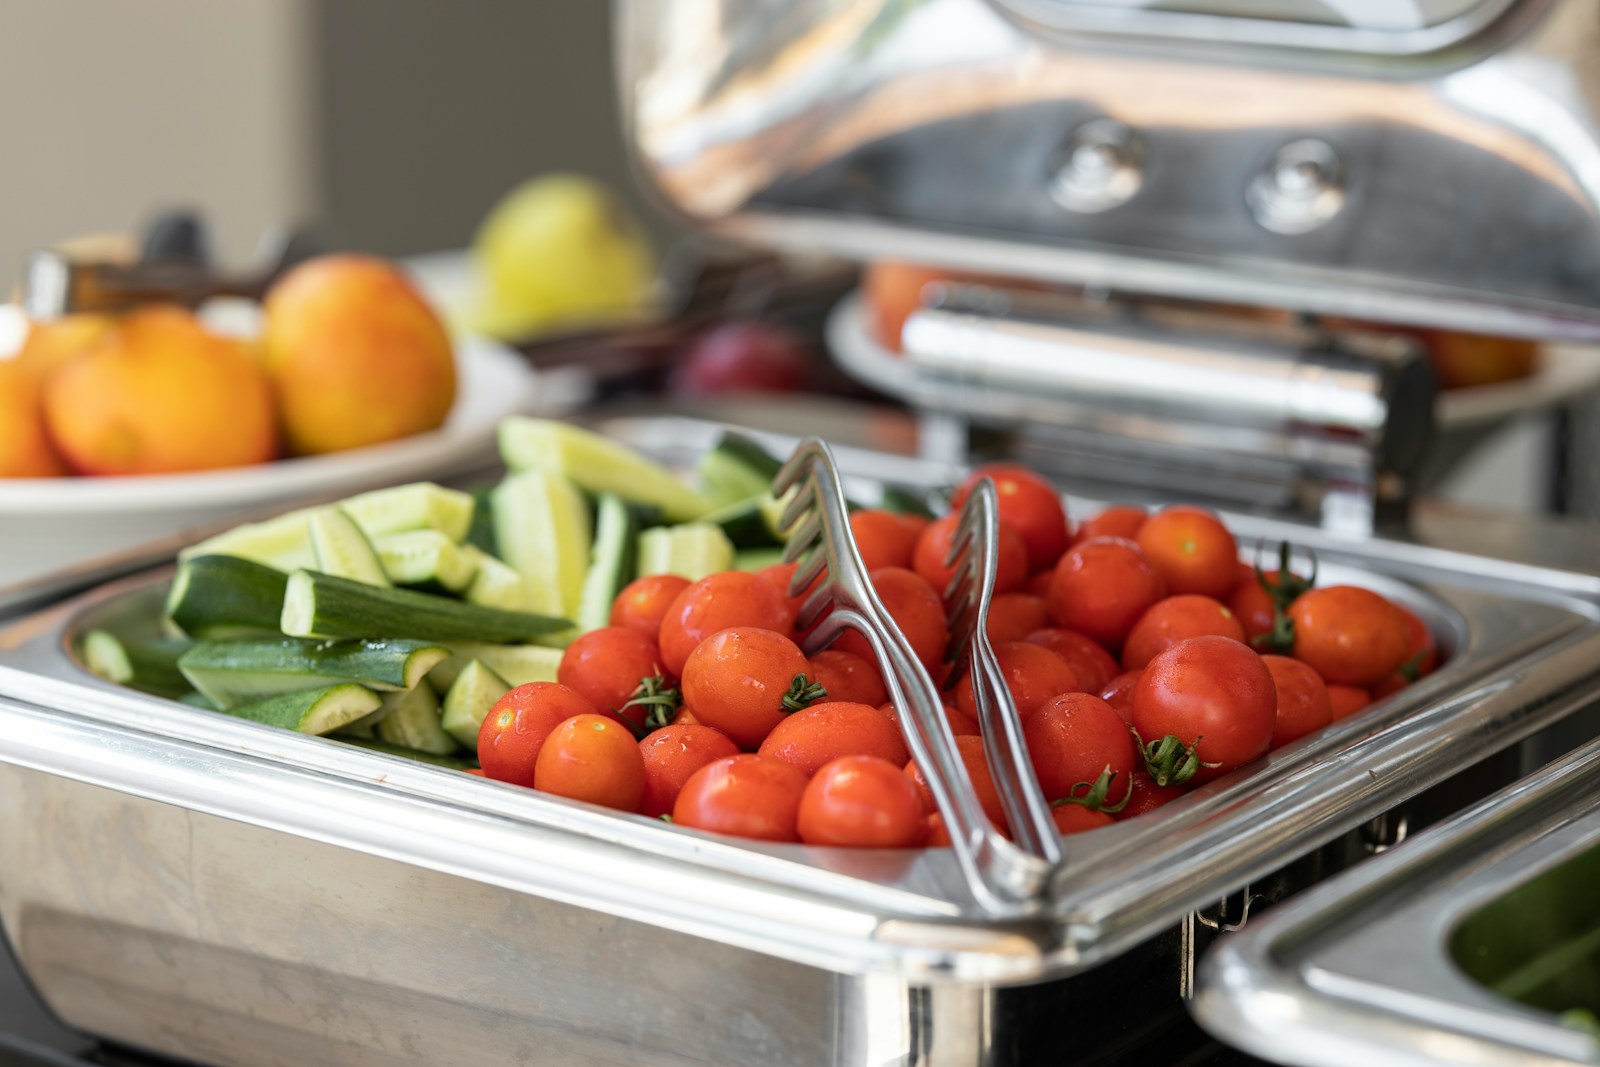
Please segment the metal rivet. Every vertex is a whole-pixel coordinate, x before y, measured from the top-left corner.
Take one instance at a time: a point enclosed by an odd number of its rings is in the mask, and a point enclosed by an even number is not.
[[[1128,126],[1111,119],[1098,119],[1080,126],[1057,153],[1049,184],[1050,195],[1061,206],[1078,213],[1100,213],[1124,203],[1136,193],[1142,183],[1143,144]]]
[[[1247,203],[1257,222],[1272,232],[1289,235],[1309,232],[1325,224],[1341,210],[1345,201],[1345,179],[1343,163],[1335,149],[1321,141],[1308,139],[1294,142],[1280,149],[1262,172],[1249,185],[1246,192]]]

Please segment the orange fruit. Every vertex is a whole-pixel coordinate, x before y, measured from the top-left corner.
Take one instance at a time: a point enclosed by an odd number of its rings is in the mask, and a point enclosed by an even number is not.
[[[115,323],[114,317],[100,314],[75,314],[51,320],[32,321],[21,348],[17,352],[15,360],[41,383],[58,370],[86,352],[109,334]]]
[[[209,333],[191,313],[177,307],[155,306],[126,314],[99,344],[55,372],[45,384],[45,411],[50,432],[68,463],[80,473],[95,475],[151,474],[231,467],[268,461],[277,455],[277,424],[270,383],[241,342]]]
[[[361,255],[323,256],[300,265],[278,282],[266,296],[262,352],[280,403],[287,442],[294,453],[321,453],[372,445],[435,429],[445,421],[456,396],[457,381],[451,343],[439,319],[401,271],[383,260]]]
[[[16,360],[0,360],[0,477],[13,478],[62,476],[68,472],[51,445],[46,430],[40,393],[36,378]]]

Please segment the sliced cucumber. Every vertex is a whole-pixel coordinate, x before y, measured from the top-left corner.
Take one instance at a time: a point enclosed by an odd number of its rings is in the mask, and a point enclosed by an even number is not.
[[[474,507],[468,533],[462,543],[473,545],[483,553],[493,556],[498,556],[499,551],[495,535],[493,508],[493,486],[479,486],[472,491]]]
[[[474,514],[474,503],[471,494],[425,482],[405,485],[364,493],[345,500],[339,505],[371,538],[417,530],[432,530],[441,533],[453,543],[467,539]]]
[[[577,627],[584,632],[606,626],[609,621],[612,604],[620,590],[635,577],[639,530],[639,525],[629,507],[618,495],[607,493],[600,496],[597,506],[596,537],[577,615]]]
[[[706,523],[690,523],[678,526],[647,529],[639,537],[637,572],[641,574],[676,574],[693,581],[733,566],[735,549],[720,527]]]
[[[438,767],[455,770],[465,770],[478,767],[477,760],[464,757],[433,753],[378,740],[350,738],[341,738],[348,744],[381,754],[399,757]]]
[[[883,509],[903,514],[932,519],[937,517],[928,504],[925,493],[893,486],[886,486],[883,490],[879,506]]]
[[[339,507],[328,507],[313,512],[307,520],[314,554],[317,560],[316,569],[322,573],[375,586],[388,587],[391,583],[371,542],[356,522]]]
[[[223,709],[286,693],[318,688],[349,681],[380,690],[413,689],[433,667],[450,653],[445,647],[418,640],[376,640],[322,641],[282,639],[274,641],[226,642],[200,642],[180,657],[178,667],[194,689]]]
[[[400,693],[391,694],[385,701],[386,714],[377,727],[379,740],[408,749],[444,756],[457,750],[456,741],[440,726],[440,703],[430,686],[424,684]]]
[[[316,566],[307,520],[314,509],[301,509],[263,522],[242,525],[191,546],[180,553],[180,560],[206,555],[226,555],[245,559],[284,571]]]
[[[779,548],[740,549],[735,556],[732,569],[752,572],[764,570],[783,562],[783,550]]]
[[[703,521],[719,526],[737,549],[757,549],[781,546],[783,540],[774,533],[773,507],[776,503],[768,493],[725,506],[706,516]]]
[[[540,681],[557,681],[559,666],[564,654],[561,649],[540,645],[497,645],[475,642],[452,642],[452,655],[435,666],[427,677],[436,692],[447,692],[469,662],[479,660],[513,686]]]
[[[187,639],[159,639],[143,642],[125,641],[105,630],[92,630],[85,634],[80,644],[80,655],[91,672],[105,680],[157,695],[176,697],[190,690],[191,686],[178,667],[178,659],[194,645]]]
[[[193,691],[189,691],[176,698],[178,702],[190,706],[214,712],[220,710],[214,702],[200,693]]]
[[[497,541],[504,559],[522,575],[526,602],[532,611],[571,618],[579,606],[591,548],[591,522],[587,503],[574,484],[559,475],[533,470],[508,476],[495,492],[494,507]]]
[[[469,603],[510,611],[523,611],[527,609],[523,580],[516,570],[496,557],[484,552],[470,544],[459,546],[474,563],[475,576],[465,591],[465,598]]]
[[[167,617],[183,632],[195,638],[214,639],[249,638],[277,633],[288,576],[278,569],[244,558],[225,555],[201,555],[182,560],[166,601]]]
[[[394,633],[425,640],[480,640],[502,642],[524,641],[570,628],[569,620],[532,614],[502,611],[461,602],[447,597],[396,588],[380,588],[311,571],[297,571],[289,577],[279,629],[293,637],[345,638],[380,638]]]
[[[511,689],[511,685],[479,660],[471,660],[449,688],[443,703],[443,712],[440,721],[444,731],[465,747],[476,751],[478,735],[483,721],[495,703]]]
[[[314,735],[327,734],[368,715],[381,705],[381,698],[371,689],[352,683],[343,683],[320,688],[286,694],[226,709],[226,714],[264,724]]]
[[[585,490],[595,494],[611,492],[631,502],[658,506],[668,522],[690,521],[704,515],[712,505],[680,481],[669,469],[602,435],[561,422],[515,416],[499,423],[499,445],[503,460],[513,470],[539,470],[565,477]],[[497,534],[505,528],[497,523]]]
[[[440,531],[425,529],[382,535],[375,539],[374,547],[385,572],[392,583],[403,585],[431,585],[457,594],[470,586],[478,567],[476,550],[458,545]]]

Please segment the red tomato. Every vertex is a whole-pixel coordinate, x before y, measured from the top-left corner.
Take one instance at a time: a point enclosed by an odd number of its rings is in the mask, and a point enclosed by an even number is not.
[[[1053,566],[1068,546],[1069,538],[1067,516],[1058,490],[1049,482],[1031,470],[1015,464],[998,463],[980,466],[962,482],[951,499],[952,510],[959,510],[978,481],[987,476],[995,482],[999,520],[1016,530],[1025,544],[1029,572]]]
[[[980,736],[981,730],[976,720],[952,707],[945,705],[942,709],[953,734],[959,737],[965,735]],[[904,738],[906,732],[898,709],[891,703],[886,702],[878,706],[878,711],[888,717],[896,726]]]
[[[936,812],[926,816],[926,836],[922,845],[927,848],[946,847],[952,847],[952,841],[942,815]],[[994,828],[1000,836],[1009,840],[1010,834],[1005,826],[995,825]]]
[[[1370,690],[1374,701],[1382,700],[1408,687],[1412,682],[1401,673],[1396,672],[1372,686]]]
[[[1049,605],[1046,598],[1023,592],[1012,592],[996,595],[989,604],[987,634],[992,644],[1024,641],[1030,633],[1050,625]]]
[[[1276,697],[1272,676],[1258,655],[1240,642],[1217,636],[1202,636],[1180,642],[1150,661],[1133,693],[1132,724],[1147,744],[1171,734],[1194,749],[1203,765],[1194,776],[1195,781],[1207,781],[1254,760],[1268,751],[1276,719]]]
[[[1083,542],[1063,555],[1055,570],[1049,597],[1052,615],[1059,626],[1080,632],[1108,648],[1118,648],[1141,615],[1166,595],[1165,583],[1137,546],[1128,541],[1105,539]]]
[[[1140,531],[1149,516],[1145,508],[1129,505],[1112,505],[1080,524],[1073,540],[1075,544],[1099,538],[1115,538],[1136,541]]]
[[[884,567],[910,568],[916,545],[924,528],[930,524],[930,520],[881,509],[861,509],[849,515],[851,531],[866,567],[869,571]]]
[[[1132,773],[1139,762],[1138,751],[1126,723],[1110,705],[1102,699],[1083,693],[1068,693],[1048,701],[1024,721],[1024,736],[1032,764],[1046,798],[1052,800],[1085,795],[1080,786],[1092,786],[1106,769],[1115,775],[1105,800],[1112,807],[1126,797]]]
[[[1198,636],[1210,635],[1223,636],[1244,643],[1246,635],[1238,620],[1226,606],[1209,597],[1189,594],[1169,597],[1157,603],[1142,615],[1129,634],[1123,647],[1122,666],[1129,671],[1141,668],[1157,655],[1179,641]]]
[[[1163,509],[1150,517],[1140,529],[1137,542],[1173,594],[1197,594],[1219,599],[1226,597],[1235,583],[1238,561],[1238,548],[1233,536],[1215,515],[1196,507],[1178,506]]]
[[[809,776],[826,764],[843,756],[860,755],[876,756],[901,767],[909,757],[909,753],[896,725],[874,707],[856,703],[827,703],[816,705],[788,716],[770,732],[760,746],[760,754],[794,765]]]
[[[700,768],[715,760],[738,754],[738,749],[731,739],[717,730],[701,725],[671,725],[655,731],[639,742],[645,773],[644,793],[639,809],[641,814],[652,817],[670,814],[685,782]]]
[[[653,640],[636,630],[624,627],[605,627],[579,636],[565,650],[558,668],[558,681],[579,693],[600,711],[619,712],[635,726],[642,726],[648,713],[645,707],[623,708],[640,684],[641,679],[661,674],[660,654]]]
[[[1063,693],[1081,692],[1083,687],[1076,674],[1064,658],[1040,646],[1023,642],[999,644],[994,647],[995,656],[1020,718],[1024,720],[1045,702]],[[976,719],[978,715],[969,673],[961,679],[954,691],[956,707],[965,714]]]
[[[715,573],[690,585],[672,603],[662,621],[659,644],[665,667],[674,677],[681,677],[688,658],[698,644],[713,633],[733,627],[755,627],[787,635],[793,627],[794,613],[787,598],[770,582],[757,575],[738,571]]]
[[[463,772],[470,775],[481,777],[487,777],[481,768],[463,768]]]
[[[1277,709],[1271,745],[1274,749],[1305,736],[1328,725],[1332,721],[1333,713],[1327,687],[1315,671],[1302,662],[1282,656],[1266,655],[1261,658],[1272,676],[1277,697]]]
[[[615,718],[593,714],[582,714],[561,722],[550,734],[538,755],[534,779],[534,789],[627,812],[636,812],[642,800],[645,787],[645,771],[640,749],[630,730]]]
[[[1156,809],[1187,792],[1187,787],[1176,785],[1159,786],[1155,783],[1144,770],[1138,769],[1132,776],[1128,803],[1113,816],[1119,822]]]
[[[780,563],[769,566],[755,573],[774,587],[783,595],[790,608],[792,616],[797,618],[811,592],[820,584],[821,578],[816,579],[808,589],[797,595],[791,596],[788,592],[789,582],[799,563]]]
[[[1049,594],[1054,575],[1053,569],[1046,568],[1029,576],[1023,590],[1030,594],[1044,599],[1048,602]]]
[[[1025,639],[1028,643],[1039,645],[1062,656],[1072,667],[1086,691],[1099,693],[1121,670],[1118,662],[1095,641],[1074,631],[1053,627],[1044,627],[1029,633]]]
[[[619,592],[613,603],[609,620],[611,626],[620,626],[638,631],[653,642],[657,641],[662,619],[673,601],[689,586],[690,582],[682,576],[667,574],[642,576],[627,585]]]
[[[807,673],[811,680],[825,689],[826,695],[814,703],[852,702],[875,706],[884,703],[888,698],[881,676],[875,664],[855,654],[830,647],[809,657]]]
[[[1275,605],[1272,597],[1263,586],[1252,568],[1241,564],[1250,573],[1238,581],[1228,596],[1228,606],[1240,623],[1248,640],[1270,633],[1275,628]],[[1264,572],[1269,580],[1276,580],[1278,571]]]
[[[743,749],[755,749],[792,709],[784,707],[784,699],[797,677],[803,677],[809,665],[797,646],[785,635],[756,627],[733,627],[711,635],[696,647],[684,666],[682,684],[683,700],[700,723],[723,732]]]
[[[958,513],[952,512],[927,526],[919,537],[914,554],[914,569],[942,598],[948,589],[954,569],[946,564],[959,518]],[[1015,529],[1003,522],[999,525],[994,592],[998,594],[1022,589],[1028,575],[1028,557],[1026,545]]]
[[[532,682],[513,688],[493,705],[481,725],[478,738],[478,758],[485,776],[500,781],[533,787],[539,754],[551,732],[565,720],[583,714],[597,714],[594,705],[569,687],[551,682]]]
[[[1402,605],[1394,604],[1395,608],[1404,616],[1407,625],[1408,639],[1407,653],[1402,665],[1402,671],[1412,679],[1420,679],[1433,672],[1438,663],[1437,645],[1433,634],[1420,617]]]
[[[1051,812],[1052,820],[1059,835],[1067,835],[1094,829],[1113,824],[1113,816],[1105,811],[1095,810],[1081,804],[1066,802],[1054,806]]]
[[[883,605],[909,641],[917,658],[932,671],[942,662],[949,639],[949,632],[942,601],[937,593],[917,574],[901,568],[884,568],[870,573],[870,580]],[[854,654],[871,662],[877,662],[870,645],[860,634],[848,632],[835,641],[834,647]]]
[[[1332,720],[1337,721],[1365,708],[1372,703],[1372,698],[1366,690],[1355,687],[1334,684],[1325,686],[1330,700]]]
[[[1144,672],[1142,669],[1126,672],[1118,675],[1100,689],[1099,696],[1109,704],[1126,723],[1131,723],[1133,694]]]
[[[807,775],[785,762],[754,754],[741,754],[715,760],[696,771],[683,786],[673,807],[672,820],[676,825],[754,839],[786,842],[798,841],[797,820],[800,801],[808,782]]]
[[[918,846],[926,833],[926,821],[918,791],[896,765],[872,755],[839,757],[820,768],[808,784],[800,801],[797,824],[800,839],[809,845],[884,848],[902,848]]]
[[[1008,823],[989,769],[982,739],[976,736],[961,735],[955,738],[960,758],[971,780],[981,807],[992,823],[1003,831],[1007,828]],[[917,788],[926,811],[931,814],[937,812],[937,805],[920,769],[914,760],[905,765],[905,773]]]
[[[1352,586],[1330,586],[1310,590],[1298,597],[1288,612],[1294,627],[1292,655],[1313,667],[1328,683],[1370,687],[1396,671],[1405,661],[1410,644],[1405,616],[1386,599],[1372,591]]]

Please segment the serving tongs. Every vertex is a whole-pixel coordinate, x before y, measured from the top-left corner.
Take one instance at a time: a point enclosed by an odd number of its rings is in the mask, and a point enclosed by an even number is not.
[[[790,579],[790,595],[806,595],[796,621],[797,629],[812,628],[802,642],[808,656],[828,645],[848,629],[860,633],[872,648],[891,700],[901,711],[908,745],[949,831],[954,855],[979,904],[989,912],[1003,912],[1040,894],[1057,851],[1053,830],[1045,834],[1027,800],[1017,800],[1018,789],[999,776],[995,783],[1007,800],[1007,813],[1021,812],[1014,822],[1025,848],[1006,839],[987,819],[963,764],[938,689],[875,592],[850,531],[845,494],[833,455],[819,438],[803,440],[774,478],[774,494],[788,496],[780,526],[788,532],[784,560],[799,563]],[[996,746],[1017,742],[1012,752],[1021,752],[1020,727],[1007,732],[1003,722],[995,740],[984,741],[993,764]],[[964,566],[981,568],[984,563],[982,547]],[[992,548],[988,584],[992,587]]]

